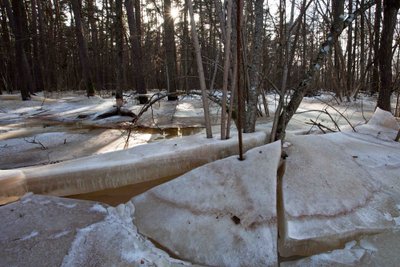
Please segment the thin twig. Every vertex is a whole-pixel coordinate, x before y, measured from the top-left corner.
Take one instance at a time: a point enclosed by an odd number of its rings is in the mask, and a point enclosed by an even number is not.
[[[316,126],[325,134],[327,133],[322,129],[325,129],[331,132],[336,132],[336,131],[322,124],[311,119],[310,118],[311,123],[305,123],[307,124],[311,124]]]
[[[336,111],[340,116],[346,120],[346,121],[350,126],[355,133],[356,131],[355,127],[351,124],[351,122],[345,117],[347,116],[344,116],[342,112],[341,112],[332,105],[325,101],[321,99],[317,98],[317,99],[325,104]]]
[[[28,143],[40,145],[42,150],[47,150],[48,148],[41,143],[42,142],[36,140],[36,136],[34,136],[32,140],[29,140],[25,138],[24,137],[24,141]]]

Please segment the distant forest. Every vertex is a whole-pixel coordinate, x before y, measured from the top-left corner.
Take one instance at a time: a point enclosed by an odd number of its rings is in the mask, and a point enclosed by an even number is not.
[[[194,19],[207,89],[222,89],[224,81],[225,58],[232,62],[238,59],[234,56],[237,43],[237,1],[224,0],[75,0],[0,0],[1,39],[0,44],[0,92],[22,91],[22,99],[29,99],[30,94],[39,91],[85,90],[89,96],[103,90],[134,90],[143,94],[149,89],[166,89],[170,92],[200,89],[191,24],[189,4],[193,6]],[[323,42],[333,25],[366,4],[367,0],[325,0],[321,1],[305,0],[254,0],[244,2],[242,7],[240,69],[243,86],[248,89],[256,87],[264,92],[285,87],[289,90],[295,88],[303,78],[306,70],[313,64]],[[398,19],[400,1],[396,0],[379,1],[360,15],[344,30],[308,87],[313,91],[322,89],[335,92],[340,100],[349,100],[361,91],[372,93],[379,92],[381,87],[390,94],[400,88],[400,23]],[[232,81],[234,64],[229,64],[228,79]],[[226,53],[226,36],[230,36],[230,53]]]

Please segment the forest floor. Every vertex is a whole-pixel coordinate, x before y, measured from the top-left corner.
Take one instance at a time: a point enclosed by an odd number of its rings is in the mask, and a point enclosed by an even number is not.
[[[114,99],[110,96],[88,98],[70,93],[36,96],[32,101],[20,101],[17,95],[0,96],[0,196],[29,191],[38,193],[98,201],[98,204],[31,195],[26,196],[21,200],[0,208],[0,214],[9,214],[11,205],[28,213],[33,212],[30,206],[35,202],[43,216],[34,215],[35,224],[23,233],[17,234],[31,221],[26,215],[20,223],[14,224],[12,219],[0,230],[7,238],[0,242],[0,246],[16,252],[0,256],[14,264],[24,247],[39,240],[52,240],[69,237],[59,249],[70,248],[68,255],[60,254],[59,259],[68,266],[87,264],[92,261],[93,250],[105,253],[108,248],[96,245],[96,238],[112,241],[112,235],[118,235],[120,227],[128,231],[121,244],[112,244],[112,253],[125,253],[124,263],[148,263],[179,266],[188,264],[171,259],[149,243],[144,242],[137,230],[171,255],[200,265],[236,266],[243,265],[322,266],[395,266],[400,249],[400,144],[393,141],[400,125],[390,114],[379,110],[374,113],[376,98],[362,95],[356,101],[339,103],[330,93],[304,99],[297,113],[290,122],[283,148],[288,156],[283,166],[281,159],[281,146],[274,143],[263,146],[272,126],[272,118],[276,103],[274,94],[267,97],[272,117],[259,117],[256,133],[244,135],[246,157],[252,160],[239,162],[236,157],[237,151],[235,126],[231,126],[232,138],[226,141],[219,140],[219,106],[212,102],[211,111],[214,139],[205,138],[201,101],[198,96],[185,97],[173,102],[163,100],[153,106],[138,119],[135,129],[128,129],[133,117],[125,116],[98,117],[113,109]],[[74,207],[79,208],[69,220],[57,222],[60,233],[54,238],[54,229],[47,229],[46,216],[61,218]],[[100,220],[74,234],[74,225],[79,221],[80,213],[89,221]],[[142,107],[127,96],[124,108],[138,115]],[[45,251],[35,247],[38,256],[43,257]],[[132,243],[140,252],[132,254]],[[19,198],[5,198],[5,202],[14,201]],[[17,240],[11,247],[6,240]],[[107,207],[104,202],[117,208]]]
[[[51,164],[77,158],[120,150],[146,143],[196,134],[205,135],[202,106],[199,97],[182,97],[179,101],[173,102],[162,100],[144,113],[132,131],[128,130],[132,118],[125,116],[114,116],[103,119],[94,119],[99,115],[111,110],[115,104],[114,97],[93,97],[89,98],[72,93],[52,93],[45,98],[42,96],[34,97],[32,101],[19,101],[19,95],[8,95],[0,96],[1,105],[0,110],[0,149],[3,156],[0,160],[0,169],[10,169],[30,166]],[[298,111],[291,121],[288,127],[288,134],[312,134],[321,133],[321,129],[327,132],[342,130],[365,123],[372,115],[375,108],[376,98],[364,96],[354,102],[349,103],[343,102],[339,104],[332,95],[325,94],[318,97],[305,98]],[[219,135],[219,125],[220,109],[218,105],[211,102],[211,112],[214,137]],[[138,114],[142,106],[138,105],[135,100],[127,98],[124,108]],[[264,116],[258,118],[258,125],[267,128],[272,128],[272,118]],[[275,95],[268,95],[269,107],[272,116],[276,106]],[[237,130],[232,126],[232,132]]]

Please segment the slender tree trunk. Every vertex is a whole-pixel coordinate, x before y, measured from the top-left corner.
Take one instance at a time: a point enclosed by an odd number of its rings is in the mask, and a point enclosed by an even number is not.
[[[378,107],[385,110],[391,112],[391,96],[393,87],[392,80],[392,63],[393,53],[392,51],[393,37],[397,19],[397,14],[399,10],[400,6],[400,1],[396,0],[384,0],[383,6],[384,12],[383,24],[382,33],[380,44],[379,56],[380,76],[380,88],[378,100]]]
[[[206,134],[207,138],[212,138],[211,122],[210,119],[208,99],[207,94],[207,90],[206,86],[204,73],[202,60],[200,47],[197,33],[196,29],[196,25],[194,20],[194,16],[192,0],[188,0],[188,7],[190,15],[191,29],[193,41],[193,44],[195,48],[196,58],[198,70],[198,73],[200,81],[200,85],[202,93],[202,97],[204,112],[206,130]]]
[[[116,100],[117,110],[119,111],[123,104],[123,89],[125,85],[124,82],[124,73],[123,50],[123,31],[122,4],[122,0],[115,0],[115,8],[116,8],[114,25],[115,29],[116,51],[116,75],[117,79],[116,90]]]
[[[83,33],[83,28],[81,18],[81,0],[71,0],[72,7],[74,15],[75,21],[75,29],[76,37],[78,42],[79,56],[81,65],[82,73],[82,77],[84,81],[86,89],[87,96],[95,96],[95,91],[91,76],[89,62],[88,53],[87,42]]]
[[[230,66],[231,54],[231,38],[232,28],[231,24],[232,14],[232,0],[228,0],[227,8],[226,29],[224,30],[225,34],[224,57],[224,62],[223,85],[222,107],[221,116],[221,139],[226,139],[227,137],[226,133],[227,121],[227,111],[226,107],[227,103],[228,82]],[[222,29],[226,27],[221,26]],[[222,26],[223,21],[221,21]]]
[[[255,16],[255,23],[253,36],[252,58],[251,62],[250,77],[250,87],[248,91],[248,101],[244,131],[246,133],[254,132],[255,130],[257,115],[257,107],[258,101],[261,71],[261,63],[263,51],[262,47],[263,27],[264,10],[263,6],[264,2],[263,0],[256,0],[254,8]]]
[[[133,72],[135,83],[135,87],[136,91],[140,94],[139,99],[140,104],[144,104],[147,103],[148,99],[147,97],[142,95],[147,93],[147,91],[143,72],[142,55],[141,40],[141,35],[139,34],[140,24],[140,5],[135,5],[136,15],[133,11],[134,5],[133,0],[125,0],[125,5],[127,12],[129,29],[130,33],[130,39],[131,47]],[[140,0],[134,0],[137,2]]]
[[[353,74],[352,70],[353,62],[353,52],[352,54],[353,46],[353,33],[352,26],[348,26],[347,46],[347,69],[346,94],[346,98],[349,103],[350,101],[350,95],[352,91],[352,85],[354,77]],[[353,1],[349,0],[349,13],[352,13],[353,9]]]
[[[375,36],[374,37],[374,63],[372,77],[372,91],[371,93],[379,92],[380,85],[379,68],[379,62],[378,57],[379,53],[380,31],[382,15],[382,1],[377,1],[376,6],[375,16],[374,29]]]
[[[341,74],[344,67],[341,63],[341,54],[342,52],[341,47],[339,43],[337,43],[334,47],[334,63],[335,75],[336,87],[335,85],[336,96],[342,101],[343,92],[342,91],[342,80],[343,78]],[[333,16],[333,25],[339,25],[342,23],[344,14],[344,0],[332,0]]]

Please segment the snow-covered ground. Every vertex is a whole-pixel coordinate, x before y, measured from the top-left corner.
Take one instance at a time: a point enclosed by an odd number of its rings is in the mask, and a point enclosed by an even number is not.
[[[89,98],[66,92],[62,94],[52,93],[47,97],[58,97],[57,99],[35,96],[32,101],[20,101],[20,95],[0,95],[0,151],[2,156],[0,160],[0,169],[9,169],[37,165],[45,165],[78,158],[120,150],[150,142],[199,133],[204,135],[203,116],[200,99],[196,96],[192,97],[184,97],[177,103],[173,103],[163,100],[156,104],[144,114],[138,122],[138,127],[129,132],[127,127],[132,118],[115,116],[104,119],[94,120],[96,116],[112,109],[115,101],[112,97],[102,98],[98,96]],[[345,103],[338,104],[331,94],[326,94],[319,97],[305,98],[297,113],[291,121],[288,127],[288,134],[320,133],[319,127],[310,125],[312,120],[334,130],[350,128],[349,122],[354,126],[365,123],[372,115],[375,108],[376,99],[361,95],[357,102]],[[215,104],[211,102],[211,110],[214,135],[218,136],[220,108]],[[138,114],[141,108],[134,100],[127,98],[126,109]],[[272,113],[276,107],[276,99],[274,95],[268,95],[269,108]],[[272,118],[263,117],[259,118],[259,124],[271,128]],[[236,131],[233,125],[232,132]]]
[[[110,253],[100,243],[112,243],[118,257],[112,256],[107,263],[140,264],[162,266],[185,264],[171,259],[160,251],[153,256],[154,249],[148,240],[145,247],[130,239],[146,240],[136,232],[143,233],[174,255],[197,264],[225,266],[245,265],[251,261],[253,266],[277,265],[278,261],[286,266],[394,266],[398,263],[400,220],[400,143],[393,141],[400,125],[389,113],[377,110],[372,118],[376,100],[363,95],[358,102],[337,104],[331,95],[305,99],[288,127],[287,138],[284,149],[288,157],[278,170],[280,146],[276,143],[260,147],[266,141],[272,118],[261,118],[255,134],[244,134],[246,150],[251,148],[245,161],[238,161],[236,156],[218,160],[237,153],[236,137],[222,142],[217,135],[219,107],[212,106],[214,139],[206,139],[202,125],[201,105],[198,98],[186,98],[176,103],[162,101],[147,112],[138,122],[143,127],[127,140],[126,130],[122,129],[132,117],[113,117],[94,121],[96,116],[112,109],[113,99],[70,96],[55,100],[37,97],[34,101],[21,102],[9,96],[0,98],[0,195],[14,201],[27,191],[63,195],[70,195],[157,179],[185,174],[172,181],[150,190],[115,210],[128,211],[129,216],[123,216],[126,224],[115,219],[114,211],[97,219],[100,223],[80,225],[75,233],[66,226],[57,230],[26,228],[23,233],[19,233],[30,220],[35,226],[42,218],[32,215],[35,209],[22,207],[31,196],[0,208],[0,212],[9,213],[12,204],[29,216],[19,224],[10,223],[1,229],[10,239],[0,239],[1,250],[13,249],[22,251],[44,236],[71,238],[61,247],[67,247],[69,252],[58,257],[66,267],[99,262],[88,256],[94,253],[104,256]],[[75,209],[80,202],[44,198],[35,202],[39,208],[53,202],[67,210]],[[129,100],[125,107],[137,114],[141,107]],[[18,265],[19,257],[10,255],[8,259],[11,265]],[[106,210],[101,204],[91,205],[94,211]],[[270,109],[274,111],[274,96],[269,95]],[[52,216],[56,225],[60,224],[64,217]],[[114,235],[124,240],[119,245],[113,242]],[[342,132],[321,135],[329,129]],[[82,216],[94,216],[81,208]],[[14,238],[19,240],[16,244],[6,241]],[[287,261],[300,256],[299,261]]]

